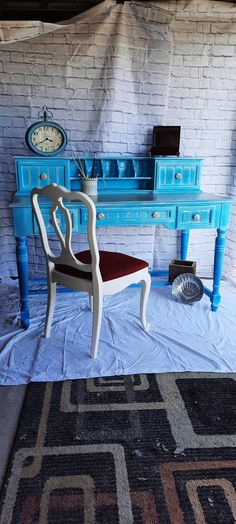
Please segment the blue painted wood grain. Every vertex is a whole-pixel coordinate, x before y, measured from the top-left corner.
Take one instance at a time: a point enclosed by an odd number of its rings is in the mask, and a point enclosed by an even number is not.
[[[181,259],[186,260],[190,230],[212,228],[217,230],[214,258],[213,290],[205,289],[205,293],[210,297],[212,310],[216,311],[220,302],[220,283],[224,254],[226,229],[229,224],[232,199],[226,197],[205,193],[200,190],[200,183],[202,160],[198,158],[164,157],[109,157],[95,158],[93,175],[98,177],[98,194],[94,199],[97,210],[97,226],[120,226],[163,225],[170,229],[181,231]],[[20,293],[21,323],[25,329],[29,325],[27,236],[39,234],[30,203],[30,191],[35,186],[41,187],[53,182],[66,187],[70,190],[80,190],[80,164],[79,159],[71,158],[26,157],[15,157],[17,187],[17,191],[10,206],[13,212],[14,229],[17,243],[16,252]],[[73,231],[79,233],[87,230],[87,214],[81,203],[74,202],[66,204],[72,214]],[[48,234],[52,234],[53,230],[50,220],[50,203],[46,200],[41,204]],[[82,157],[80,161],[87,176],[91,175],[94,158],[90,157]],[[153,281],[153,285],[168,285],[167,281]],[[165,270],[161,276],[169,274]],[[159,273],[154,271],[154,275]]]

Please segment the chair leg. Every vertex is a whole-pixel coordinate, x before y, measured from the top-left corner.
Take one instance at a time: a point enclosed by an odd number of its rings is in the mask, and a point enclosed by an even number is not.
[[[54,312],[56,300],[56,283],[53,283],[49,281],[48,284],[48,291],[47,308],[45,325],[45,329],[44,334],[45,338],[50,338],[51,326]]]
[[[90,309],[92,313],[93,311],[93,296],[91,295],[89,295]]]
[[[140,312],[141,322],[144,329],[146,331],[148,330],[148,326],[146,320],[146,312],[148,299],[150,291],[151,283],[151,278],[149,273],[148,272],[146,279],[141,281],[142,286],[141,291],[140,308]]]
[[[91,358],[96,358],[97,354],[99,340],[101,325],[102,316],[103,302],[103,294],[99,292],[93,295],[93,314],[92,335],[91,354]]]

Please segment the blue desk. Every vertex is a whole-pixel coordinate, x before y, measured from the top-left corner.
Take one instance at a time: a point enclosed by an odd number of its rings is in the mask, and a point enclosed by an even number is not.
[[[187,256],[189,233],[191,229],[215,228],[216,232],[213,283],[213,289],[204,288],[205,293],[210,297],[212,311],[216,311],[220,302],[220,282],[224,255],[226,230],[229,223],[232,199],[202,192],[200,188],[201,159],[139,157],[141,158],[105,158],[97,160],[95,173],[101,181],[98,196],[94,198],[97,210],[97,226],[122,226],[163,225],[173,230],[181,230],[181,259],[185,260]],[[80,181],[77,163],[72,159],[58,158],[16,157],[17,192],[11,205],[13,212],[14,228],[17,245],[16,250],[19,281],[21,310],[21,322],[23,327],[29,327],[28,280],[28,265],[27,236],[38,235],[38,228],[32,211],[29,194],[32,188],[54,182],[64,186],[71,190],[80,190]],[[73,231],[78,233],[86,230],[87,218],[86,211],[80,203],[72,202],[67,204],[72,216]],[[53,233],[49,213],[49,204],[46,200],[43,204],[43,213],[46,218],[48,234]],[[92,159],[84,158],[81,160],[88,173],[92,166]],[[62,220],[61,227],[63,231],[63,217],[58,218]]]

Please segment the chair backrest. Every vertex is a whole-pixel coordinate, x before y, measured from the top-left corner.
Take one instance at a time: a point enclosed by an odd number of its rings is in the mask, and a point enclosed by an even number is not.
[[[83,271],[92,273],[93,278],[101,279],[99,264],[99,254],[96,237],[96,208],[91,198],[82,192],[71,192],[64,188],[53,183],[42,188],[34,188],[31,193],[31,201],[33,209],[35,213],[44,250],[48,265],[56,264],[60,264],[72,266]],[[72,222],[70,212],[64,205],[63,200],[74,201],[80,201],[85,204],[88,212],[88,219],[87,234],[89,247],[91,255],[91,264],[85,264],[76,259],[73,253],[71,245],[72,235]],[[54,255],[50,248],[44,217],[41,206],[49,203],[40,199],[47,196],[50,200],[49,202],[50,208],[50,221],[52,225],[60,243],[61,251],[59,256]],[[63,233],[57,220],[56,213],[57,209],[61,211],[65,218],[65,232]]]

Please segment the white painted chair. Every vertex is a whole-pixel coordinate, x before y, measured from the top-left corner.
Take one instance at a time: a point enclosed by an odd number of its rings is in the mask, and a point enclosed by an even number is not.
[[[42,188],[34,188],[31,193],[31,201],[38,225],[47,263],[48,297],[45,327],[45,337],[49,338],[56,299],[56,283],[60,284],[67,288],[89,292],[91,308],[93,312],[91,357],[96,359],[101,325],[103,301],[103,296],[115,294],[134,283],[142,282],[140,309],[141,322],[145,331],[147,329],[146,318],[146,310],[150,287],[150,276],[148,272],[148,263],[144,261],[124,254],[98,250],[96,235],[96,208],[91,198],[82,192],[71,192],[64,188],[55,184],[51,184]],[[72,222],[69,210],[64,204],[64,200],[73,201],[80,201],[86,206],[88,214],[88,222],[87,231],[89,250],[73,254],[71,245],[72,233]],[[50,198],[51,204],[50,213],[51,223],[60,242],[61,252],[59,256],[55,256],[50,249],[45,222],[41,208],[41,196]],[[65,220],[65,235],[62,231],[56,215],[57,209],[63,213]]]

